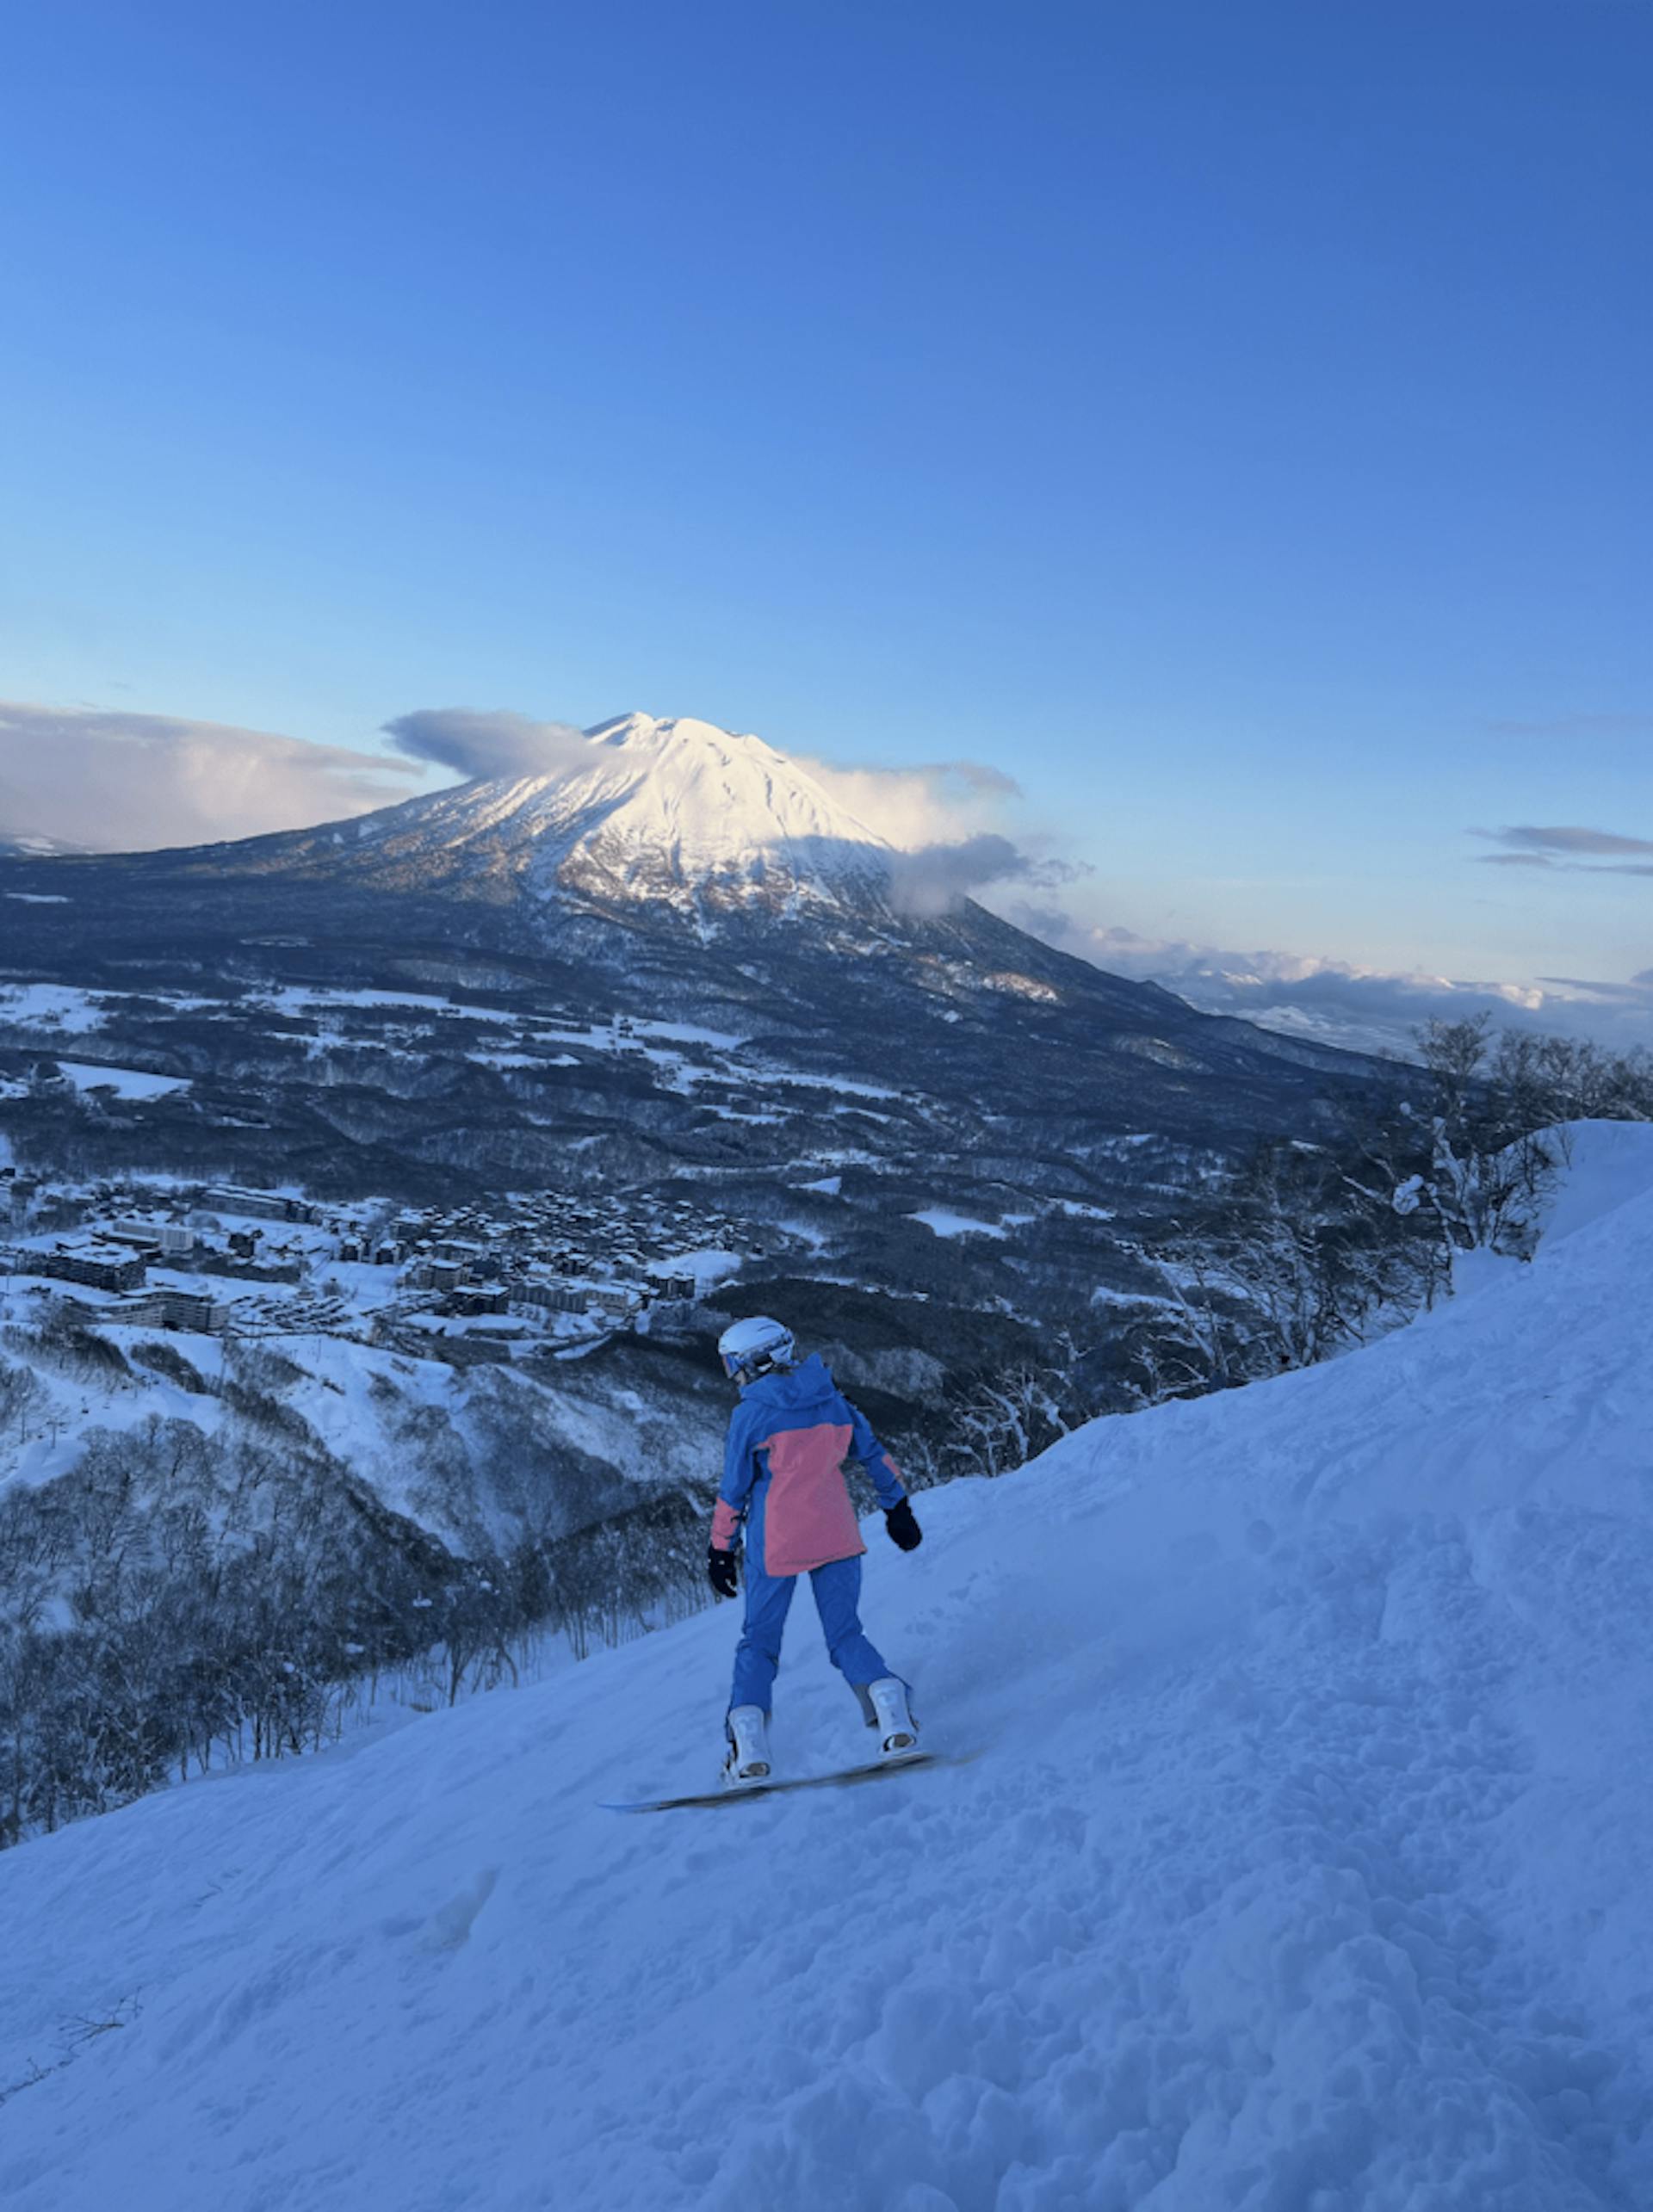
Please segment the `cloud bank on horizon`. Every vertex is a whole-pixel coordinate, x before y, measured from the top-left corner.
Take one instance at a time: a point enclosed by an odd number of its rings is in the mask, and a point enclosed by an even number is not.
[[[1007,919],[1110,972],[1163,986],[1202,1011],[1234,1016],[1275,1031],[1343,1048],[1407,1054],[1421,1027],[1432,1019],[1452,1022],[1489,1012],[1500,1025],[1588,1038],[1615,1049],[1653,1048],[1653,966],[1622,982],[1546,975],[1520,984],[1367,967],[1334,959],[1272,950],[1241,951],[1147,936],[1119,926],[1085,925],[1057,908],[1013,902],[1003,907]]]
[[[33,833],[99,850],[144,850],[238,838],[354,816],[408,797],[418,772],[412,765],[384,756],[208,722],[147,714],[0,701],[0,834]]]
[[[935,915],[975,896],[1030,932],[1114,973],[1159,982],[1199,1007],[1330,1043],[1405,1051],[1421,1022],[1489,1010],[1503,1022],[1594,1036],[1620,1046],[1653,1043],[1653,967],[1619,982],[1549,975],[1515,984],[1387,970],[1276,949],[1242,951],[1150,936],[1085,917],[1064,894],[1093,868],[1062,856],[1055,837],[1027,831],[1017,781],[998,768],[963,759],[905,766],[847,765],[796,756],[834,802],[854,813],[896,849],[891,888],[905,910]],[[566,772],[585,763],[586,733],[572,724],[511,712],[459,707],[415,709],[385,725],[392,752],[327,745],[219,724],[130,712],[0,702],[0,836],[31,832],[97,850],[145,850],[246,837],[358,815],[432,788],[431,780],[518,777]],[[1467,833],[1499,849],[1473,856],[1480,863],[1560,872],[1653,877],[1653,839],[1580,825],[1524,825]]]

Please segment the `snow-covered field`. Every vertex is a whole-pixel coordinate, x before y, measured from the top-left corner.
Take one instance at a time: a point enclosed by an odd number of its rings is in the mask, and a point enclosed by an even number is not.
[[[374,1008],[427,1014],[450,1015],[469,1020],[514,1024],[519,1017],[509,1011],[467,1004],[460,1005],[443,996],[389,989],[368,988],[354,989],[289,985],[251,996],[279,1014],[301,1018],[314,1014]]]
[[[188,1078],[166,1076],[151,1072],[61,1060],[56,1065],[80,1092],[108,1088],[123,1100],[151,1099],[176,1093],[190,1088]]]
[[[102,1006],[103,994],[89,992],[77,987],[40,983],[0,985],[0,1023],[15,1024],[26,1029],[40,1029],[65,1035],[82,1035],[100,1028],[105,1020]]]
[[[726,1606],[517,1695],[498,1694],[347,1752],[174,1791],[0,1857],[0,2198],[12,2212],[1629,2212],[1653,2203],[1653,1783],[1646,1750],[1653,1716],[1653,1131],[1583,1152],[1539,1257],[1359,1354],[1246,1390],[1093,1425],[1019,1476],[924,1496],[925,1548],[904,1558],[871,1531],[868,1625],[913,1681],[930,1742],[973,1759],[848,1790],[626,1820],[601,1801],[701,1785],[711,1771],[736,1616]],[[823,1770],[863,1751],[851,1702],[824,1664],[807,1601],[797,1607],[776,1721],[782,1760]]]
[[[933,1208],[913,1212],[908,1217],[930,1228],[938,1237],[949,1238],[973,1234],[1000,1239],[1006,1232],[999,1224],[962,1214],[947,1208]]]

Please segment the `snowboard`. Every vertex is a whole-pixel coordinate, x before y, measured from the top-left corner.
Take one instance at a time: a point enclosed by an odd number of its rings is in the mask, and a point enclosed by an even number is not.
[[[722,1787],[710,1791],[635,1802],[608,1804],[603,1808],[628,1814],[680,1809],[721,1807],[771,1795],[820,1789],[851,1787],[890,1776],[924,1768],[966,1764],[967,1758],[921,1752],[909,1758],[879,1760],[826,1774],[793,1777],[775,1777],[735,1789]]]

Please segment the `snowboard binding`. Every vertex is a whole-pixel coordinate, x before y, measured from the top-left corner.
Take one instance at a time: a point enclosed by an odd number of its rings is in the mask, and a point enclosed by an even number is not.
[[[871,1723],[878,1732],[880,1755],[883,1760],[897,1760],[916,1756],[919,1747],[918,1729],[909,1710],[906,1686],[898,1678],[888,1677],[869,1685],[866,1695],[872,1711]]]
[[[742,1706],[731,1709],[725,1722],[728,1749],[722,1772],[726,1787],[739,1789],[768,1781],[771,1770],[767,1738],[767,1715],[757,1706]]]

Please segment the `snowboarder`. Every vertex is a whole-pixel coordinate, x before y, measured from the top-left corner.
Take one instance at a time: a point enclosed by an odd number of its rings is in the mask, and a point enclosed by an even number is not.
[[[798,1575],[808,1572],[830,1657],[856,1692],[867,1725],[878,1732],[880,1757],[894,1760],[916,1752],[918,1732],[908,1707],[907,1684],[892,1672],[862,1628],[857,1611],[864,1547],[841,1464],[852,1451],[876,1486],[890,1538],[904,1551],[916,1548],[922,1537],[896,1466],[861,1413],[843,1397],[818,1354],[796,1362],[795,1338],[781,1322],[758,1316],[733,1325],[718,1341],[725,1372],[741,1392],[727,1433],[724,1474],[713,1518],[709,1559],[709,1578],[719,1597],[737,1597],[740,1526],[746,1522],[746,1609],[727,1721],[726,1781],[737,1787],[762,1781],[770,1775],[767,1726],[784,1627]]]

